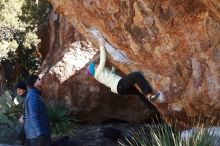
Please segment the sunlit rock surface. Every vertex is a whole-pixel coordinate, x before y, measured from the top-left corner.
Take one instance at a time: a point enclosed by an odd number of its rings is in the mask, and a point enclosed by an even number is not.
[[[55,11],[63,15],[59,20],[59,28],[51,29],[50,49],[48,56],[55,54],[48,59],[53,59],[59,56],[56,63],[62,59],[58,54],[64,54],[63,44],[74,37],[65,38],[65,36],[80,34],[97,47],[97,39],[101,36],[108,42],[109,46],[108,52],[109,54],[109,61],[113,64],[125,74],[138,70],[143,72],[145,76],[151,83],[155,89],[160,91],[161,96],[159,101],[153,103],[167,121],[177,120],[180,127],[198,119],[203,123],[208,118],[216,118],[217,120],[211,123],[215,125],[220,118],[220,34],[220,28],[219,24],[220,20],[220,2],[213,0],[169,0],[165,1],[161,0],[157,1],[151,0],[88,0],[84,1],[62,0],[49,0],[52,4]],[[89,85],[85,87],[84,82],[92,82],[91,79],[79,78],[79,77],[72,79],[72,86],[78,86],[77,91],[71,90],[72,95],[65,95],[67,99],[71,99],[71,103],[75,97],[82,100],[78,103],[85,105],[84,109],[89,106],[96,106],[99,100],[105,100],[105,102],[116,102],[108,105],[116,107],[119,97],[116,98],[110,98],[109,92],[105,93],[98,87]],[[60,33],[58,41],[59,47],[54,46],[54,32]],[[81,98],[86,96],[84,92],[98,92],[97,96],[93,97]],[[101,112],[105,110],[113,110],[112,107],[104,106],[94,110]],[[124,104],[137,104],[136,97],[132,103],[124,97],[119,98],[124,98]],[[126,120],[126,116],[121,116],[121,119]],[[71,31],[66,31],[72,27],[75,28]],[[114,109],[115,113],[119,109]],[[127,111],[127,115],[131,114]],[[67,23],[68,20],[71,24]],[[134,114],[138,118],[140,117]]]

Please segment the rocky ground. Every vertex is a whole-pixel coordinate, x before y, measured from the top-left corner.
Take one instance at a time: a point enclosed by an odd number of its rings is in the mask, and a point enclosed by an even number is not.
[[[133,129],[138,129],[144,126],[144,124],[140,124],[122,123],[110,123],[106,124],[90,125],[85,125],[81,126],[75,131],[71,133],[70,133],[68,137],[61,137],[53,141],[57,142],[52,145],[53,146],[120,146],[119,142],[118,144],[118,139],[119,139],[124,142],[126,142],[125,137],[129,138],[130,134],[129,131]],[[216,135],[216,139],[220,139],[220,127],[213,127],[209,129],[211,130],[215,130]],[[187,138],[192,133],[192,129],[188,130],[187,130],[182,133],[182,138]],[[0,146],[21,146],[17,144],[16,143],[16,139],[12,145],[13,140],[8,141],[12,144],[0,144]],[[218,143],[216,143],[216,146],[218,146]]]
[[[123,137],[127,135],[129,135],[129,131],[133,128],[139,128],[143,126],[143,124],[138,124],[120,123],[112,123],[108,124],[90,125],[81,126],[67,137],[64,136],[54,140],[57,143],[52,146],[119,146],[118,141],[118,139],[124,139]],[[15,144],[19,141],[14,140],[10,140],[7,142],[11,144],[0,144],[0,146],[20,146],[19,144]]]

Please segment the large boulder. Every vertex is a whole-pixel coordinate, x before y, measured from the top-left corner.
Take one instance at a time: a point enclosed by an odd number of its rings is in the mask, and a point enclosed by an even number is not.
[[[48,43],[44,47],[43,42],[41,47],[47,49],[48,53],[45,58],[41,68],[43,74],[47,73],[43,79],[43,96],[50,100],[58,100],[68,108],[72,113],[83,121],[96,123],[95,122],[117,121],[140,122],[146,122],[153,118],[155,113],[157,113],[154,107],[147,102],[144,105],[138,97],[131,96],[125,97],[114,94],[107,88],[85,74],[85,67],[92,58],[96,57],[98,50],[88,41],[67,21],[67,17],[63,16],[51,11],[49,18],[48,28],[47,32],[49,32]],[[117,73],[122,73],[118,69]],[[112,65],[109,61],[107,64]]]
[[[153,87],[161,93],[161,97],[159,101],[153,103],[167,121],[171,121],[176,120],[180,126],[186,125],[198,118],[202,124],[207,120],[214,117],[216,119],[211,123],[216,125],[220,118],[220,41],[220,28],[219,24],[220,20],[219,2],[214,0],[205,0],[201,1],[195,0],[161,0],[157,1],[149,0],[139,0],[135,1],[131,0],[96,0],[79,1],[67,0],[49,0],[56,12],[62,15],[66,22],[69,21],[71,25],[68,27],[72,27],[87,40],[97,47],[97,39],[101,36],[109,43],[106,47],[109,55],[108,61],[116,66],[122,73],[127,74],[133,71],[142,71]],[[71,87],[67,90],[54,83],[48,82],[48,87],[51,86],[50,90],[57,91],[50,97],[55,97],[63,95],[63,98],[67,99],[83,111],[84,111],[93,106],[93,110],[89,109],[89,111],[103,112],[109,115],[111,112],[119,114],[121,109],[127,108],[128,110],[122,112],[122,116],[117,116],[121,119],[131,121],[137,118],[139,122],[143,115],[131,114],[130,110],[134,113],[134,107],[130,108],[132,103],[137,106],[139,100],[135,98],[128,99],[124,97],[113,96],[101,85],[92,85],[91,80],[81,76],[75,77],[79,74],[83,74],[79,68],[84,68],[82,66],[78,68],[72,68],[71,80],[65,78],[61,81]],[[86,58],[85,65],[97,50],[87,46],[87,50],[79,49],[83,52],[72,53],[75,54],[80,54]],[[63,54],[65,49],[54,47],[52,51],[54,55],[51,59],[55,58],[56,54]],[[68,34],[66,27],[58,40],[60,45]],[[73,60],[62,61],[63,65],[72,63],[77,64]],[[124,108],[119,104],[119,100],[124,102]],[[91,92],[96,92],[96,96],[90,96]],[[97,107],[97,103],[106,103],[101,106]],[[56,76],[51,74],[49,80]],[[78,102],[74,103],[77,97]],[[60,72],[64,71],[65,66]],[[60,26],[66,26],[61,23]],[[88,52],[91,56],[86,55]],[[108,103],[109,106],[104,105]]]

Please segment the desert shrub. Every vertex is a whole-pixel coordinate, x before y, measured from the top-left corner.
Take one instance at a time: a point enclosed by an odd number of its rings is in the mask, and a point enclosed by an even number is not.
[[[75,129],[76,125],[76,124],[79,120],[71,115],[69,110],[66,107],[64,103],[58,101],[58,102],[54,100],[53,102],[53,100],[48,103],[47,102],[48,109],[48,113],[50,120],[52,131],[52,136],[60,136],[68,134],[71,131]]]
[[[0,136],[1,138],[12,137],[14,136],[15,137],[18,131],[19,124],[18,123],[18,117],[21,116],[22,112],[22,107],[15,104],[14,104],[12,96],[12,91],[8,90],[4,92],[6,93],[5,94],[0,96],[0,130]]]
[[[170,126],[165,123],[161,123],[163,124],[153,125],[147,125],[145,126],[141,129],[134,129],[129,132],[129,136],[125,136],[125,140],[119,140],[119,144],[123,146],[215,146],[219,141],[217,137],[216,136],[215,130],[209,130],[208,128],[202,127],[193,128],[193,129],[190,134],[189,134],[183,138],[182,133],[183,132],[173,130]]]

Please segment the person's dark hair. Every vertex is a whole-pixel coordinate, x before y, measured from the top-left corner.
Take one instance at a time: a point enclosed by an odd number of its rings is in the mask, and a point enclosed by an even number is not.
[[[34,83],[36,82],[39,77],[38,75],[32,75],[30,76],[29,76],[26,82],[27,82],[27,86],[30,87],[34,87]]]
[[[21,81],[19,81],[16,85],[16,89],[21,88],[19,89],[27,90],[27,86],[25,82]]]

